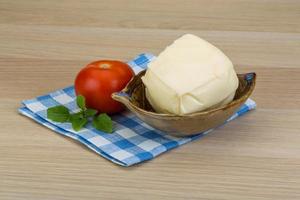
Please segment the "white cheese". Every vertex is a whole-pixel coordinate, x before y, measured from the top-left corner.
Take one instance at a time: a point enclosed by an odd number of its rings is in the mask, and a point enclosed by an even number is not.
[[[157,112],[166,113],[171,113],[181,115],[203,110],[228,103],[233,99],[236,90],[238,86],[238,79],[232,63],[226,55],[220,50],[206,41],[194,35],[186,34],[176,40],[169,46],[165,50],[161,52],[157,58],[149,64],[145,75],[141,78],[146,87],[146,96],[152,106]]]

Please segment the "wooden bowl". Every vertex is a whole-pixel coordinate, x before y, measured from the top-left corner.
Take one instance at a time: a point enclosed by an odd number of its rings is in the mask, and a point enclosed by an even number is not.
[[[225,105],[215,108],[180,116],[173,114],[158,113],[154,111],[149,102],[147,101],[145,93],[145,87],[141,79],[146,70],[144,70],[135,76],[121,92],[115,93],[112,94],[112,98],[122,103],[142,120],[153,127],[172,135],[177,136],[188,136],[203,132],[214,127],[221,125],[238,110],[240,106],[242,106],[249,97],[254,89],[256,78],[256,73],[238,74],[239,82],[239,86],[234,97],[233,101]]]

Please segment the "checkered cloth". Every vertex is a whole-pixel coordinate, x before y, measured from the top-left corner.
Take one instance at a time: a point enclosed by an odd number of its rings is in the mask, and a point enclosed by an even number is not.
[[[78,110],[75,99],[74,87],[72,86],[32,99],[23,101],[23,106],[19,110],[20,113],[51,129],[60,134],[75,139],[100,155],[113,162],[123,166],[130,166],[153,158],[165,152],[197,139],[198,139],[211,131],[211,130],[189,137],[179,138],[168,135],[146,124],[130,112],[129,111],[125,111],[117,115],[112,116],[114,130],[112,134],[108,134],[95,129],[90,125],[77,132],[73,130],[70,123],[57,123],[47,119],[47,108],[62,104],[67,107],[73,112],[79,111]],[[137,73],[146,68],[148,63],[156,57],[150,54],[141,54],[128,63],[134,70]],[[227,122],[232,120],[255,108],[256,105],[254,101],[248,99],[247,101]]]

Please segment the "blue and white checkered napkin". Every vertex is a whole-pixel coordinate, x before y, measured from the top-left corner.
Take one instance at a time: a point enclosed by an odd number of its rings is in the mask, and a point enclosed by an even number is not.
[[[182,138],[173,137],[153,128],[146,124],[130,112],[126,111],[118,115],[112,116],[114,130],[112,134],[104,133],[95,129],[90,125],[77,132],[73,130],[70,123],[57,123],[47,119],[47,115],[46,112],[47,108],[62,104],[64,105],[74,112],[78,110],[76,105],[74,87],[72,86],[32,99],[22,101],[23,105],[19,110],[20,113],[55,131],[56,132],[74,139],[80,142],[107,159],[122,166],[130,166],[134,164],[149,160],[165,152],[201,137],[211,131],[211,130],[199,134],[194,136]],[[146,68],[148,63],[156,57],[150,54],[141,54],[131,61],[129,63],[136,73]],[[255,108],[256,105],[254,101],[248,99],[246,103],[240,108],[238,112],[231,117],[227,122],[232,120]]]

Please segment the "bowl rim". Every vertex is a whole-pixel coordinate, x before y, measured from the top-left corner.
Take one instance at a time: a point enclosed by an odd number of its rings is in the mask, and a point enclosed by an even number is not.
[[[162,118],[174,119],[175,118],[183,118],[181,117],[189,118],[197,116],[201,116],[211,114],[237,105],[242,103],[246,101],[252,93],[255,87],[256,83],[256,78],[257,76],[255,72],[248,72],[250,73],[237,74],[237,76],[245,76],[248,74],[253,74],[253,77],[251,83],[250,88],[246,93],[246,94],[234,100],[227,104],[214,108],[206,110],[195,112],[193,113],[180,115],[167,113],[158,113],[150,111],[145,110],[139,107],[134,104],[128,99],[128,101],[130,105],[130,107],[134,108],[136,111],[144,114],[150,116],[157,118],[157,117]],[[128,94],[129,93],[127,93],[129,89],[128,87],[132,82],[137,80],[142,78],[140,77],[144,74],[146,70],[144,70],[140,72],[135,76],[132,79],[127,85],[121,92]]]

